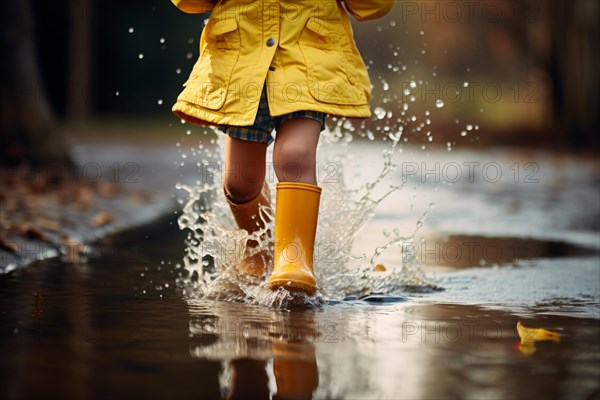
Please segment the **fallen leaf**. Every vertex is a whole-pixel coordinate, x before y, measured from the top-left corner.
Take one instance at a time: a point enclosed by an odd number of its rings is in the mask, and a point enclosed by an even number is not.
[[[97,192],[102,196],[108,198],[114,197],[118,192],[118,187],[114,184],[108,181],[103,180],[98,183],[97,188]]]
[[[152,194],[149,192],[140,190],[136,190],[130,194],[128,198],[130,202],[136,204],[149,203],[152,199]]]
[[[93,221],[94,225],[99,226],[101,226],[109,224],[113,219],[111,215],[109,213],[105,212],[100,212],[93,217]]]
[[[377,264],[376,266],[375,264],[374,271],[379,272],[383,272],[387,270],[385,266],[382,264]]]
[[[546,341],[550,340],[560,344],[560,334],[541,328],[530,328],[526,327],[519,321],[517,324],[517,331],[521,340],[517,343],[519,351],[523,354],[529,356],[536,352],[535,342],[542,341]]]
[[[93,202],[93,192],[87,187],[80,187],[77,193],[76,203],[77,201],[77,206],[82,210],[86,210],[90,208]]]

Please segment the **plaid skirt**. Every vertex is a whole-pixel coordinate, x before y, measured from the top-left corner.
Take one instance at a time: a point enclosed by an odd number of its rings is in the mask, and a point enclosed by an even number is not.
[[[219,130],[236,139],[260,142],[269,145],[274,141],[272,134],[273,130],[275,130],[286,120],[300,117],[313,119],[321,123],[321,132],[325,127],[325,113],[309,110],[292,112],[281,116],[273,117],[269,114],[269,109],[265,83],[262,92],[256,117],[253,125],[247,126],[219,125]]]

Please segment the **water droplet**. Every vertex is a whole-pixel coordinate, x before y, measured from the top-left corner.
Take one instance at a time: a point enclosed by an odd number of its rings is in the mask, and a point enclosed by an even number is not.
[[[130,34],[134,33],[134,28],[132,27],[131,26],[128,30],[128,31]]]
[[[186,130],[186,134],[189,135],[191,134],[191,130]]]
[[[115,93],[115,96],[119,96],[120,94],[119,90],[118,92],[117,90]]]
[[[462,131],[461,134],[461,136],[464,136],[462,137],[467,136],[467,132],[466,131]]]
[[[160,98],[157,102],[158,105],[162,105],[163,104],[163,100],[161,99]]]
[[[193,56],[192,52],[188,52],[186,55],[187,60],[188,59],[191,59]]]
[[[469,86],[469,82],[465,81],[463,84],[463,88],[464,86],[465,88]]]
[[[442,108],[444,107],[444,103],[441,99],[437,99],[435,104],[436,108]]]
[[[138,58],[141,59],[145,58],[144,57],[144,54],[140,53],[139,55],[138,53]]]
[[[419,32],[422,37],[425,33],[424,30],[422,30]]]
[[[177,73],[175,74],[181,74],[182,71],[181,68],[177,68],[175,72]]]
[[[386,114],[386,110],[380,107],[376,107],[374,110],[374,112],[377,118],[378,119],[380,120],[384,118]]]
[[[473,129],[473,125],[469,124],[467,126],[466,124],[466,129],[467,131],[471,131]]]
[[[162,44],[164,44],[166,42],[165,38],[160,38],[159,42]]]

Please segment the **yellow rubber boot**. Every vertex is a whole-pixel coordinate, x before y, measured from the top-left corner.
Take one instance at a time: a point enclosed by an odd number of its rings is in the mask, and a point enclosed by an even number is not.
[[[225,196],[232,212],[234,218],[239,228],[245,230],[250,234],[264,228],[265,224],[260,216],[262,214],[268,223],[271,220],[267,217],[271,213],[270,192],[267,183],[265,182],[261,191],[256,197],[247,202],[239,204],[232,201],[225,192]],[[242,273],[254,277],[262,277],[272,262],[272,255],[268,249],[258,250],[259,243],[255,240],[248,240],[246,246],[245,254],[238,266],[238,270]],[[266,235],[271,236],[270,231],[267,231]],[[264,213],[268,210],[268,214]]]
[[[283,287],[291,291],[299,291],[308,294],[313,294],[316,290],[316,284],[313,267],[313,251],[318,218],[321,188],[310,184],[290,182],[282,182],[277,185],[277,197],[275,219],[275,233],[274,270],[268,281],[268,288],[273,289]]]

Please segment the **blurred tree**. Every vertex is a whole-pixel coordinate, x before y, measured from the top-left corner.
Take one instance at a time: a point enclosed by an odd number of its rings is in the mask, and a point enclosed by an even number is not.
[[[549,61],[547,65],[554,92],[554,115],[562,130],[568,134],[571,144],[580,147],[600,144],[599,132],[600,128],[598,116],[600,90],[598,68],[600,58],[599,33],[600,2],[592,0],[560,0],[548,1],[542,0],[543,4],[549,8],[549,26],[551,34],[551,44]]]
[[[28,164],[35,168],[42,168],[49,165],[66,165],[71,161],[65,139],[55,120],[54,114],[48,102],[45,90],[40,77],[34,37],[30,0],[5,0],[0,15],[0,95],[0,164],[14,166],[20,164]]]
[[[92,0],[69,0],[70,31],[69,38],[69,72],[67,94],[67,116],[72,120],[82,120],[89,116],[91,108],[92,89],[91,78],[91,54],[92,20],[93,4]]]
[[[598,66],[600,62],[600,26],[598,22],[600,18],[600,2],[593,0],[539,0],[535,2],[518,3],[516,7],[526,3],[510,28],[516,45],[520,47],[522,53],[546,73],[552,88],[552,116],[554,126],[567,137],[569,144],[576,147],[600,146],[600,123],[598,116],[600,93],[600,84],[598,72]]]

